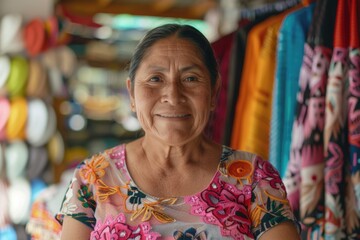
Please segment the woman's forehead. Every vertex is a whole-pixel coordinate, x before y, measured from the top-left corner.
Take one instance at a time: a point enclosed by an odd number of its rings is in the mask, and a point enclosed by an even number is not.
[[[180,60],[184,58],[191,59],[189,60],[198,63],[203,61],[202,57],[195,44],[190,41],[190,40],[178,38],[168,38],[160,39],[151,46],[145,53],[142,61],[148,61],[152,62],[157,61],[166,61],[170,59]]]

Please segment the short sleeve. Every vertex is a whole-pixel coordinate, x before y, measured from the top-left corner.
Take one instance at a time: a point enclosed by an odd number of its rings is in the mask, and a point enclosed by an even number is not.
[[[96,203],[94,199],[93,188],[93,184],[92,184],[85,180],[81,171],[83,171],[86,166],[85,162],[81,162],[76,168],[74,172],[73,176],[67,189],[59,212],[55,217],[62,225],[64,216],[69,216],[83,223],[89,227],[94,228],[96,221],[94,215],[96,207]]]
[[[300,233],[300,226],[295,217],[288,200],[285,187],[277,170],[273,167],[269,161],[265,161],[259,157],[255,157],[254,163],[254,169],[252,183],[252,191],[251,202],[250,217],[252,221],[252,230],[256,240],[264,233],[264,232],[278,224],[283,222],[290,221],[295,224]]]

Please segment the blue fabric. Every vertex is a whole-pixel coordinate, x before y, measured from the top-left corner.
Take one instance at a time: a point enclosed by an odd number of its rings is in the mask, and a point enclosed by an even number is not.
[[[295,114],[296,106],[296,95],[298,91],[298,83],[304,50],[304,46],[310,24],[312,19],[315,3],[313,3],[308,6],[293,12],[286,16],[279,31],[277,51],[277,61],[273,94],[271,126],[270,135],[270,151],[269,160],[279,171],[282,177],[284,176],[290,156],[290,150],[292,126]]]

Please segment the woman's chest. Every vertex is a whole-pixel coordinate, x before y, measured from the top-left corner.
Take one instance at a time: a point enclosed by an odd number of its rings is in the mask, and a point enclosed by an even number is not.
[[[96,186],[95,193],[96,191],[97,204],[95,213],[96,225],[92,234],[93,239],[112,239],[107,237],[112,237],[116,236],[120,239],[251,239],[252,235],[251,230],[251,222],[248,213],[248,207],[249,199],[243,197],[245,192],[235,191],[234,185],[226,184],[215,177],[210,185],[202,191],[196,194],[185,197],[171,198],[155,198],[146,194],[137,187],[132,181],[120,183],[115,185],[104,183]]]

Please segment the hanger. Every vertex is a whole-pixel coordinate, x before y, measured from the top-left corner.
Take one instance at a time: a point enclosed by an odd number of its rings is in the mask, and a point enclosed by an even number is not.
[[[251,19],[255,19],[258,15],[259,16],[276,11],[277,12],[281,12],[285,10],[295,6],[301,3],[301,0],[284,0],[282,1],[262,1],[262,4],[259,4],[257,7],[253,8],[246,8],[246,6],[244,9],[240,10],[240,14],[241,18]],[[242,0],[240,3],[245,2],[250,2]]]

